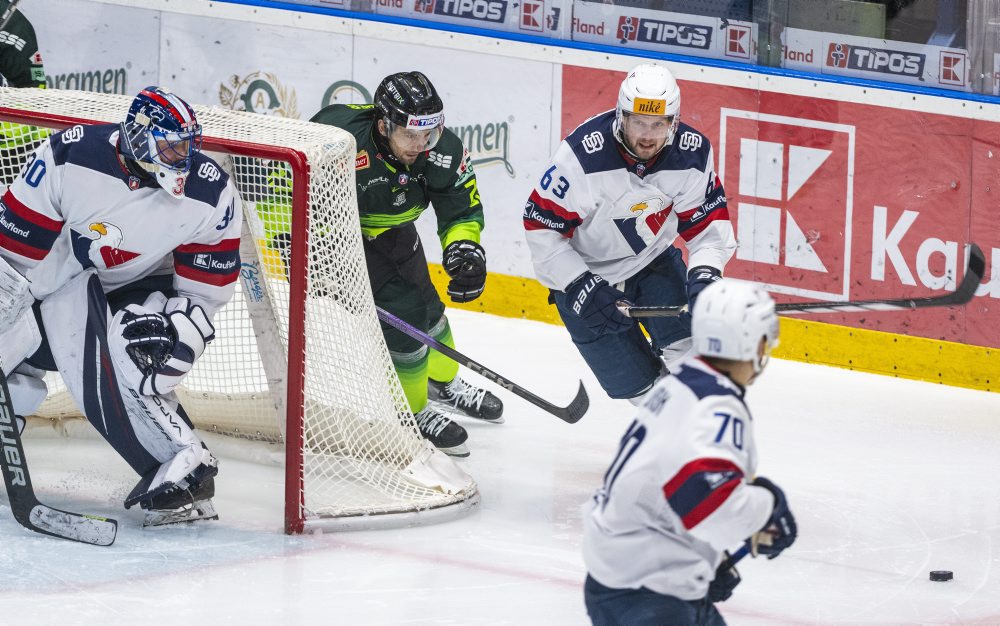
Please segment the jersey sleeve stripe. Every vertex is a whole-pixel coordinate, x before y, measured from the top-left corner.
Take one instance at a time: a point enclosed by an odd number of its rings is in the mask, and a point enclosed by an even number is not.
[[[50,218],[30,209],[22,203],[8,190],[0,201],[0,246],[16,254],[35,261],[41,260],[48,254],[62,230],[63,222]]]
[[[188,244],[180,246],[174,251],[174,264],[175,272],[181,277],[198,282],[216,286],[224,286],[235,282],[240,271],[239,239],[233,238],[214,244]]]
[[[8,189],[1,199],[5,206],[21,218],[33,224],[52,231],[61,231],[64,223],[63,221],[51,218],[31,209],[14,196],[12,192]]]
[[[525,230],[552,230],[558,232],[567,238],[571,238],[577,227],[582,224],[582,218],[577,214],[564,208],[555,202],[540,196],[534,189],[524,207],[523,221]]]
[[[663,492],[671,508],[680,518],[685,528],[689,530],[693,528],[718,509],[741,483],[744,476],[742,470],[731,461],[725,459],[703,458],[688,463],[672,478],[663,487]]]
[[[175,260],[175,271],[178,276],[197,282],[220,287],[234,283],[239,275],[239,270],[223,274],[199,269],[193,266],[181,264]]]
[[[728,208],[724,190],[720,178],[716,175],[706,193],[705,201],[699,206],[690,210],[678,212],[678,234],[686,241],[690,241],[706,229],[708,225],[717,220],[729,220]]]
[[[216,244],[185,244],[178,247],[176,252],[184,254],[206,253],[234,251],[239,249],[240,242],[239,238],[233,238],[224,240]]]

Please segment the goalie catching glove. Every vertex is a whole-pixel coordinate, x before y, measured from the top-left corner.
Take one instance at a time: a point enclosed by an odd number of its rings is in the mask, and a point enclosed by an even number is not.
[[[214,327],[201,307],[190,303],[189,298],[177,297],[168,299],[161,313],[148,307],[150,299],[143,305],[129,305],[115,315],[109,328],[109,342],[118,370],[130,387],[145,396],[166,395],[175,389],[190,371],[194,363],[203,353],[207,344],[214,339]]]

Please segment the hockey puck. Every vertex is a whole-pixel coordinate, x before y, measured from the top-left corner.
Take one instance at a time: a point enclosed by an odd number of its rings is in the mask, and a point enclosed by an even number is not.
[[[942,571],[931,571],[929,574],[929,579],[932,581],[942,582],[945,581],[949,581],[953,579],[953,571]]]

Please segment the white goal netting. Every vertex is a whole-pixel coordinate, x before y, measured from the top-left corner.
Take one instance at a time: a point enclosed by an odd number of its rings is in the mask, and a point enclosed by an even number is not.
[[[225,437],[227,448],[266,444],[286,450],[286,531],[299,531],[314,525],[368,526],[405,517],[407,525],[421,521],[413,516],[443,517],[469,509],[479,500],[475,481],[420,437],[391,364],[375,313],[362,248],[354,179],[354,138],[339,129],[291,119],[195,106],[205,137],[205,148],[234,178],[244,203],[241,277],[234,300],[216,316],[217,337],[186,380],[179,399],[199,430]],[[52,130],[79,123],[116,122],[124,119],[131,97],[60,90],[0,89],[0,117],[8,140],[0,153],[0,183],[5,187],[19,174],[22,162]],[[62,424],[83,419],[56,376],[49,377],[50,396],[36,417]]]

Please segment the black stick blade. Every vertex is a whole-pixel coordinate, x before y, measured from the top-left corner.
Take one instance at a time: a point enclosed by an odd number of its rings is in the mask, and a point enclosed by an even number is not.
[[[576,395],[569,405],[561,411],[559,417],[568,423],[576,423],[583,417],[589,408],[589,398],[582,381],[580,381],[578,390]]]

